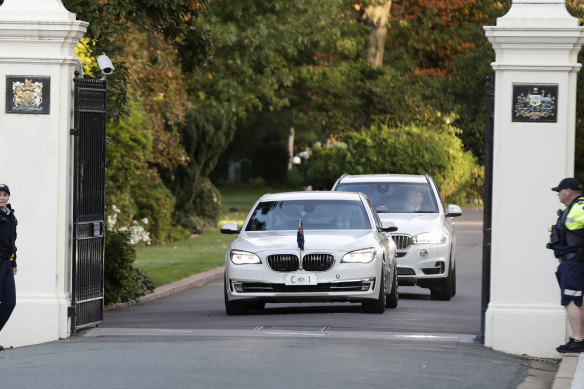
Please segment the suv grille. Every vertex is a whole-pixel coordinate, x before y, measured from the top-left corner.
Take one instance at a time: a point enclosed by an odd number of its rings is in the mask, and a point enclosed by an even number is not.
[[[396,245],[398,250],[403,250],[408,249],[411,244],[412,244],[412,240],[411,236],[407,235],[393,234],[392,235],[393,240]]]
[[[296,255],[288,254],[280,254],[276,255],[271,255],[267,257],[267,262],[270,268],[275,271],[282,272],[296,271],[299,267],[299,260]]]
[[[303,266],[304,270],[309,271],[326,271],[332,268],[334,264],[335,260],[333,255],[329,254],[308,254],[303,257]]]

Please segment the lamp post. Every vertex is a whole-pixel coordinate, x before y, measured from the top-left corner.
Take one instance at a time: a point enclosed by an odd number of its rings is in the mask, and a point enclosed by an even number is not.
[[[305,190],[309,190],[312,188],[309,188],[308,183],[308,161],[310,154],[310,149],[306,149],[305,151],[299,153],[292,158],[292,163],[296,165],[300,165],[303,160],[304,170],[304,186]]]

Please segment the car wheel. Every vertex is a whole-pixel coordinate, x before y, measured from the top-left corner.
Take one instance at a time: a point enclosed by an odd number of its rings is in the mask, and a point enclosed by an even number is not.
[[[388,308],[396,308],[398,305],[398,301],[399,299],[398,290],[397,269],[394,269],[393,274],[393,281],[390,293],[386,295],[386,305],[384,305]]]
[[[451,281],[452,285],[451,290],[451,295],[453,298],[456,294],[456,265],[452,270]]]
[[[453,273],[451,269],[447,277],[443,278],[440,282],[438,287],[431,289],[431,299],[434,300],[449,301],[453,295],[452,292],[452,279]]]
[[[384,313],[386,305],[386,298],[384,277],[383,270],[381,272],[380,288],[378,298],[372,301],[362,302],[362,308],[365,313],[380,313],[378,314]]]
[[[248,308],[246,304],[239,302],[230,302],[228,299],[227,292],[227,288],[228,286],[226,280],[224,280],[224,298],[226,313],[229,315],[244,315],[248,313]]]

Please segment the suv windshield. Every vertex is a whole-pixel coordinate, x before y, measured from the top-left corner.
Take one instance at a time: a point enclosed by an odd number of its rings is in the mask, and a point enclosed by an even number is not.
[[[370,229],[371,227],[364,205],[361,201],[343,200],[291,200],[289,201],[268,201],[259,203],[255,209],[245,229],[247,231],[295,230],[299,228],[299,220],[302,220],[304,230],[327,230],[350,229]]]
[[[339,183],[335,190],[347,192],[361,192],[367,195],[377,212],[382,213],[437,213],[438,209],[436,201],[429,183],[409,183],[387,182],[376,182],[372,183]]]

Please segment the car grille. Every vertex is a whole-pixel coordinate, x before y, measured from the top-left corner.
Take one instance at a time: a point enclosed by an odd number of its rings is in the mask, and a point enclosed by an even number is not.
[[[299,269],[299,261],[298,256],[290,254],[278,254],[276,255],[271,255],[267,257],[267,262],[270,268],[275,271],[282,272],[286,272],[295,271]]]
[[[334,264],[335,260],[333,255],[329,254],[308,254],[303,257],[303,266],[304,270],[309,271],[326,271],[332,268]]]
[[[292,254],[278,254],[274,255],[267,256],[267,263],[272,270],[279,272],[288,272],[297,271],[299,268],[299,260],[297,256]],[[333,266],[335,262],[334,256],[330,254],[308,254],[303,257],[303,269],[307,271],[312,271],[317,272],[330,270]]]
[[[408,235],[392,234],[392,236],[393,240],[396,245],[398,250],[404,250],[409,248],[412,243],[412,237]]]
[[[307,285],[291,286],[283,284],[257,283],[251,283],[245,282],[241,283],[242,293],[299,293],[322,292],[351,292],[369,290],[372,284],[361,281],[350,281],[346,282],[325,283],[314,285]]]

